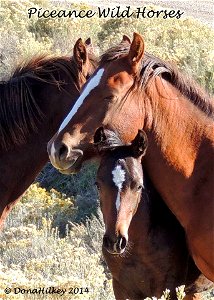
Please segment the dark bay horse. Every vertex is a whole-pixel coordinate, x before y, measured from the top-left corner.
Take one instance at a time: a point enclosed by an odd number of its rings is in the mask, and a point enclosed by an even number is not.
[[[115,132],[100,127],[95,133],[94,142],[101,158],[96,180],[106,231],[103,240],[103,254],[113,277],[113,287],[116,299],[120,300],[131,299],[141,299],[154,296],[159,298],[166,289],[170,289],[170,299],[176,299],[176,286],[185,285],[186,299],[201,299],[200,292],[214,286],[197,268],[189,255],[185,239],[184,231],[182,227],[164,203],[149,181],[148,175],[143,174],[141,159],[145,154],[147,146],[147,139],[145,133],[140,130],[130,145],[124,145]]]
[[[35,58],[17,68],[12,76],[8,81],[0,82],[0,227],[16,202],[33,181],[48,159],[46,148],[49,140],[56,131],[65,116],[73,106],[82,86],[93,72],[97,65],[96,60],[93,54],[90,38],[84,44],[80,38],[76,43],[73,50],[73,57],[50,57],[46,56]]]
[[[86,85],[78,101],[78,110],[71,110],[58,131],[49,143],[48,148],[49,156],[54,166],[64,172],[71,173],[79,170],[83,161],[97,156],[92,149],[93,134],[99,126],[108,124],[109,128],[116,129],[125,143],[133,140],[139,128],[144,129],[148,137],[150,147],[144,160],[144,166],[155,187],[167,205],[177,218],[185,231],[189,249],[194,260],[198,267],[206,277],[214,282],[214,160],[214,124],[213,120],[214,108],[212,101],[206,93],[193,82],[178,72],[175,67],[144,52],[144,42],[142,37],[135,33],[131,44],[128,38],[124,38],[123,42],[107,51],[102,57],[99,68]]]

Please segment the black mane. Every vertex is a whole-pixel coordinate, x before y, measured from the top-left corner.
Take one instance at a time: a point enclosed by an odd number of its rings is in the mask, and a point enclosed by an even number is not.
[[[124,146],[124,144],[121,140],[117,132],[114,131],[109,129],[105,129],[105,133],[106,139],[103,141],[97,144],[95,142],[95,147],[97,147],[100,152],[107,151],[111,151],[118,147]]]

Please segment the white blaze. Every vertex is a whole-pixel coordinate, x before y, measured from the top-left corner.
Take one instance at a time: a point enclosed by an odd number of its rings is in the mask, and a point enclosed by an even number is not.
[[[121,165],[116,165],[115,169],[112,172],[113,177],[113,181],[118,189],[118,192],[116,202],[116,208],[118,212],[120,205],[120,194],[122,187],[122,185],[125,180],[125,172],[122,168]]]
[[[67,116],[62,123],[58,131],[58,134],[65,128],[72,118],[76,113],[79,108],[83,103],[85,99],[94,88],[99,84],[103,74],[104,70],[102,67],[88,82],[85,87],[82,93],[77,100],[75,104]]]
[[[51,152],[52,164],[55,164],[55,155],[54,157],[55,150],[54,141],[51,146]]]

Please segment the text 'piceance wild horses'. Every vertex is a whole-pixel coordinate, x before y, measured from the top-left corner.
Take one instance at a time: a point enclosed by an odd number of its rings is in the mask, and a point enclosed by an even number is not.
[[[115,132],[101,127],[95,132],[94,142],[101,159],[96,182],[106,230],[103,240],[103,254],[113,277],[113,286],[116,299],[121,300],[130,299],[143,299],[154,296],[160,298],[166,289],[170,289],[170,299],[176,299],[176,286],[185,285],[186,299],[201,299],[201,292],[214,286],[197,268],[188,252],[183,228],[179,223],[150,183],[147,175],[143,173],[141,160],[145,154],[147,146],[147,139],[145,133],[140,130],[130,145],[124,145]]]
[[[80,93],[80,89],[87,79],[93,72],[97,65],[96,60],[92,52],[92,46],[89,38],[85,45],[80,38],[74,46],[74,53],[73,57],[65,57],[51,58],[47,56],[36,58],[18,67],[10,79],[5,82],[0,82],[0,226],[18,199],[29,186],[48,159],[46,148],[49,140],[56,131],[63,119],[72,107]]]
[[[72,109],[48,145],[49,156],[53,165],[65,173],[70,173],[79,170],[83,161],[97,155],[92,150],[93,134],[99,126],[104,125],[117,130],[122,140],[127,143],[133,140],[139,128],[144,129],[148,137],[149,147],[144,160],[144,165],[152,182],[170,209],[176,216],[180,223],[184,227],[190,251],[193,258],[198,267],[210,280],[214,281],[214,163],[214,125],[213,121],[214,109],[211,100],[197,85],[179,73],[176,68],[144,52],[144,42],[142,37],[135,33],[132,43],[127,37],[117,46],[107,51],[102,57],[99,68],[86,85],[77,101],[78,111]]]

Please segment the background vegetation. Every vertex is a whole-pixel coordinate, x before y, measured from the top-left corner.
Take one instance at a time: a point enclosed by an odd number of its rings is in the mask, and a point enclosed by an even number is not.
[[[77,287],[88,287],[90,293],[73,297],[71,299],[114,299],[111,284],[111,277],[101,256],[101,247],[103,231],[103,225],[98,203],[96,191],[93,184],[95,179],[96,166],[92,164],[84,168],[79,174],[72,176],[62,176],[48,164],[39,175],[36,183],[32,185],[10,215],[0,236],[0,299],[41,299],[43,296],[5,295],[4,290],[6,286],[11,287],[29,288],[43,286],[58,286],[62,288]],[[28,1],[0,1],[0,22],[4,25],[0,27],[0,79],[7,79],[20,61],[26,60],[37,54],[46,53],[72,55],[72,49],[75,41],[80,37],[85,38],[92,37],[97,54],[101,53],[110,46],[120,41],[123,33],[132,36],[133,30],[141,33],[145,38],[147,51],[167,60],[175,62],[180,68],[193,77],[212,94],[214,90],[214,55],[213,48],[214,34],[211,29],[192,19],[171,20],[155,19],[99,19],[95,16],[91,19],[40,19],[36,17],[28,18],[27,10],[31,7],[54,9],[74,9],[89,8],[82,4],[77,6],[68,1],[61,2],[40,0]],[[211,300],[211,293],[206,293],[204,297]]]

